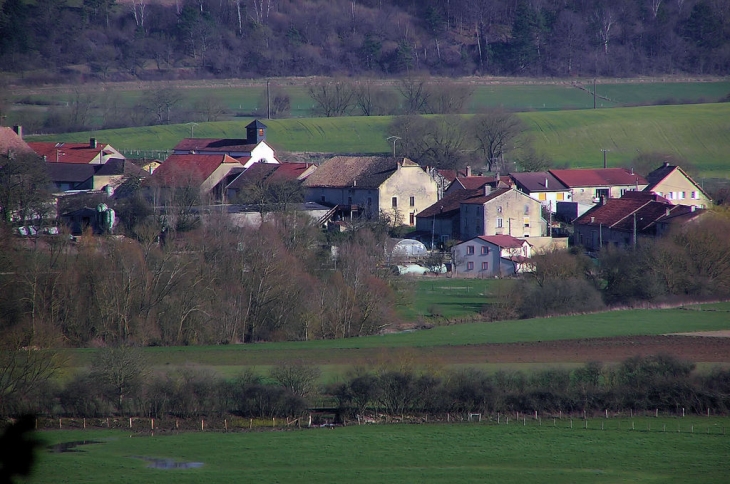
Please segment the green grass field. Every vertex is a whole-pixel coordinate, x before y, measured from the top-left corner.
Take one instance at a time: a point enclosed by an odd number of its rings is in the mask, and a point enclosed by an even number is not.
[[[194,364],[212,368],[224,376],[236,376],[245,368],[254,368],[261,372],[284,361],[298,361],[322,367],[324,380],[328,380],[344,373],[355,364],[376,364],[414,356],[437,358],[440,365],[449,366],[458,361],[460,347],[489,343],[512,343],[636,335],[656,335],[670,333],[730,329],[730,317],[727,309],[708,311],[677,309],[616,311],[586,315],[486,323],[469,323],[436,327],[426,330],[340,340],[327,340],[236,345],[144,348],[150,364],[162,369]],[[95,353],[95,349],[73,349],[63,351],[68,356],[70,370],[89,365]]]
[[[550,112],[531,112],[518,114],[528,126],[528,134],[534,137],[536,147],[550,155],[557,164],[575,167],[602,167],[602,149],[610,150],[607,157],[609,166],[625,166],[640,152],[657,151],[669,153],[689,160],[697,167],[702,177],[730,177],[730,159],[726,156],[730,151],[730,103],[672,106],[659,106]],[[392,148],[385,138],[391,117],[346,117],[269,120],[265,123],[269,126],[268,140],[279,150],[290,151],[348,153],[388,153]],[[40,140],[85,142],[92,135],[121,150],[169,150],[183,138],[190,136],[190,126],[183,124],[77,133],[33,138]],[[194,127],[194,137],[242,137],[246,126],[252,118],[241,118],[236,121],[201,123]]]
[[[572,109],[589,109],[593,107],[593,97],[587,90],[578,89],[577,84],[592,92],[592,79],[547,81],[540,79],[464,79],[474,90],[469,109],[470,114],[482,109],[498,107],[518,111],[536,111]],[[597,107],[615,107],[662,102],[713,102],[730,93],[730,81],[688,82],[650,80],[646,81],[599,80],[597,86]],[[266,92],[265,80],[240,81],[236,80],[219,80],[215,81],[181,81],[164,84],[178,88],[183,97],[180,105],[182,109],[195,111],[197,103],[206,98],[216,99],[226,110],[224,117],[229,118],[236,114],[264,112],[260,107]],[[64,106],[73,100],[75,86],[57,86],[45,88],[38,87],[14,89],[11,93],[11,99],[16,102],[33,103],[37,106]],[[148,87],[160,83],[123,83],[119,84],[88,84],[81,88],[108,101],[113,96],[122,109],[132,109]],[[273,90],[284,90],[291,98],[291,117],[310,117],[313,103],[307,92],[306,79],[273,79],[271,85]],[[397,93],[395,81],[376,81]],[[32,108],[34,104],[18,104],[15,114],[11,114],[11,123],[19,110]]]
[[[409,321],[424,320],[429,323],[429,318],[435,317],[437,323],[454,318],[468,318],[477,317],[485,305],[493,301],[492,294],[499,281],[491,279],[470,279],[433,278],[427,279],[415,278],[411,281],[407,280],[407,284],[415,286],[413,302],[406,307],[400,308],[400,316]]]
[[[722,433],[729,419],[689,417],[684,419],[633,419],[635,430],[631,430],[631,420],[589,419],[587,431],[582,420],[574,420],[572,430],[568,419],[542,421],[542,427],[533,419],[519,424],[475,423],[453,424],[351,426],[345,428],[221,433],[217,432],[194,432],[165,435],[134,435],[121,431],[46,431],[39,434],[49,444],[85,440],[102,442],[77,448],[78,452],[60,453],[41,451],[33,478],[23,482],[42,483],[218,483],[241,482],[272,483],[381,483],[530,482],[663,482],[721,483],[727,481],[727,457],[730,453],[730,437]],[[199,468],[165,470],[149,468],[150,458],[169,459],[179,463],[203,463]]]

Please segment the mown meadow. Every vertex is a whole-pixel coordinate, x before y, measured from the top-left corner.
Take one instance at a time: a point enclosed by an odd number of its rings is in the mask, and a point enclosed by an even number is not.
[[[367,483],[540,482],[726,482],[730,437],[724,433],[729,420],[715,417],[604,419],[579,420],[542,418],[506,422],[503,414],[498,425],[495,420],[454,424],[394,425],[371,425],[279,431],[199,432],[156,434],[106,430],[44,431],[39,434],[47,446],[74,441],[98,442],[74,448],[75,452],[57,453],[46,448],[40,452],[34,475],[27,483],[121,483],[154,482],[158,483],[229,482]],[[176,464],[196,463],[194,468],[157,469],[150,467],[158,459],[171,468]]]

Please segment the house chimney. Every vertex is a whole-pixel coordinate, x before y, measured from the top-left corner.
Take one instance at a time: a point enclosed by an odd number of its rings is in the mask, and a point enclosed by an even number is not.
[[[547,190],[548,186],[548,180],[546,176],[545,181],[545,187]]]
[[[671,211],[671,210],[668,206],[665,211],[665,216],[668,217],[670,215]]]
[[[89,145],[91,149],[96,149],[97,147],[97,142],[96,138],[92,138],[94,137],[90,138]]]
[[[491,191],[491,187],[489,184],[485,184],[484,187],[484,195],[486,196],[490,195]]]
[[[591,223],[594,223],[595,221],[595,217],[593,216],[591,216]]]
[[[691,212],[695,212],[696,208],[695,204],[694,206],[693,204],[691,207]]]
[[[14,125],[12,129],[22,140],[23,137],[23,129],[21,125]]]
[[[471,177],[472,175],[471,167],[472,166],[468,165],[466,167],[466,175],[467,177]]]
[[[669,167],[669,162],[667,161],[664,162],[664,167]]]

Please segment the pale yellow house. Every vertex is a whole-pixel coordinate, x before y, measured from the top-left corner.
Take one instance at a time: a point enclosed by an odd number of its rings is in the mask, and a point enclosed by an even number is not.
[[[643,191],[651,192],[665,198],[675,205],[693,206],[699,208],[708,208],[712,200],[702,188],[688,175],[684,171],[681,167],[665,163],[662,166],[649,173],[646,178],[649,184]]]
[[[342,217],[349,218],[361,217],[372,218],[387,215],[395,224],[415,226],[417,214],[437,201],[438,187],[433,178],[416,163],[406,158],[382,157],[359,157],[337,156],[326,161],[304,181],[303,185],[306,191],[306,200],[330,206]]]

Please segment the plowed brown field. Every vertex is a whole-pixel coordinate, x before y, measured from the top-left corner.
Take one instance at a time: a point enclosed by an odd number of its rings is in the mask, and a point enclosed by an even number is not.
[[[626,337],[552,341],[527,343],[489,344],[459,347],[457,352],[455,348],[439,347],[431,349],[432,356],[442,358],[450,363],[545,363],[603,361],[619,361],[637,355],[645,356],[664,353],[695,362],[712,362],[725,363],[730,362],[730,337],[716,337],[676,335],[664,336],[630,336]]]

